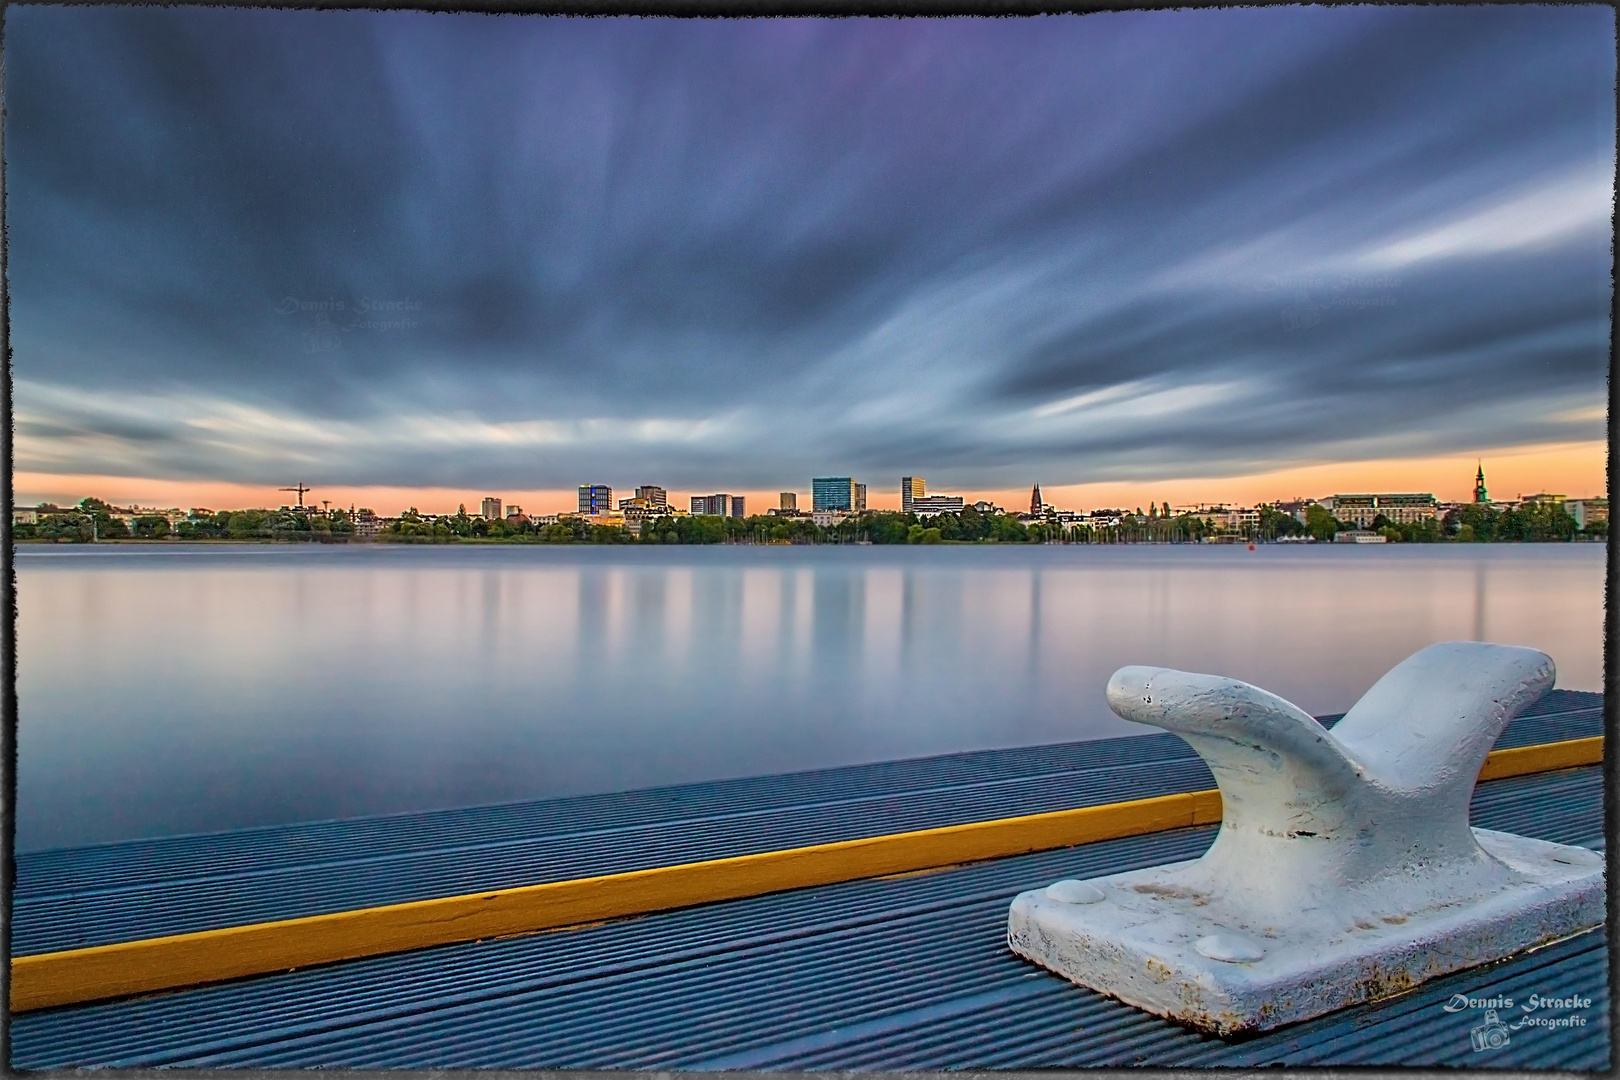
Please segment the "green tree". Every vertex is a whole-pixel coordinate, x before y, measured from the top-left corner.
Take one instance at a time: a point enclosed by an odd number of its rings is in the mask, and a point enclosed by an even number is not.
[[[265,512],[260,525],[260,533],[273,539],[284,540],[311,540],[309,515],[293,510],[278,510]]]
[[[1441,525],[1438,520],[1431,518],[1395,526],[1403,542],[1412,543],[1434,543],[1443,539]]]
[[[250,539],[262,536],[265,524],[269,516],[268,511],[253,509],[255,510],[241,510],[230,512],[228,530],[232,539]]]
[[[1489,542],[1495,540],[1498,526],[1503,515],[1488,504],[1466,504],[1447,513],[1442,521],[1442,530],[1447,535],[1455,535],[1459,542]],[[1468,536],[1465,540],[1461,531],[1464,526],[1468,527]]]
[[[1026,526],[1015,518],[1009,515],[997,515],[991,521],[988,539],[994,542],[1013,543],[1027,542],[1028,532]]]
[[[885,511],[869,514],[868,536],[874,544],[902,544],[910,542],[910,527],[917,523],[915,515]]]
[[[1340,524],[1331,514],[1318,504],[1312,503],[1307,507],[1305,526],[1306,533],[1319,542],[1331,542],[1339,530]]]
[[[570,543],[574,541],[573,529],[567,524],[560,521],[543,526],[540,533],[540,539],[547,543]]]
[[[1282,512],[1270,505],[1261,505],[1259,509],[1258,531],[1261,538],[1268,539],[1305,534],[1306,526],[1291,514]]]
[[[1550,504],[1529,504],[1504,512],[1497,524],[1497,539],[1524,542],[1547,542],[1572,540],[1576,530],[1574,519],[1564,511],[1562,506]]]
[[[32,538],[60,543],[89,543],[96,537],[92,515],[72,511],[68,512],[43,514],[32,530]]]

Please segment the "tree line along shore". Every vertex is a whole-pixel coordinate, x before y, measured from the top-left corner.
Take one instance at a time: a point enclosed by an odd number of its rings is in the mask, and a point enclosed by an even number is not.
[[[342,510],[288,509],[196,510],[177,523],[158,513],[126,520],[100,499],[86,498],[74,507],[41,506],[34,522],[13,524],[12,539],[21,542],[357,542],[407,543],[798,544],[1088,543],[1331,542],[1338,533],[1356,528],[1314,504],[1302,519],[1263,505],[1255,525],[1240,532],[1222,529],[1198,514],[1124,514],[1109,526],[1067,525],[1053,519],[1031,521],[1011,514],[983,513],[971,507],[922,517],[905,512],[869,511],[823,526],[805,518],[672,515],[649,519],[639,530],[596,524],[572,515],[541,524],[524,517],[490,520],[461,510],[455,515],[427,515],[411,509],[370,529],[359,528],[352,514]],[[1606,539],[1608,521],[1594,519],[1584,530],[1556,504],[1529,504],[1499,509],[1487,504],[1465,504],[1435,518],[1401,524],[1377,517],[1366,531],[1395,543],[1554,542]]]

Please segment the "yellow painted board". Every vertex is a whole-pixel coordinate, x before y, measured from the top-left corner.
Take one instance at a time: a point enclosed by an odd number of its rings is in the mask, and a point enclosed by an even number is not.
[[[144,992],[435,945],[543,930],[767,893],[1076,845],[1097,840],[1217,822],[1220,816],[1219,793],[1208,791],[833,843],[645,870],[164,937],[12,959],[11,1008],[19,1011]]]
[[[587,878],[12,958],[10,1008],[23,1011],[167,989],[430,946],[553,929],[786,890],[922,870],[1216,822],[1222,817],[1219,792],[1210,790]],[[1601,762],[1603,739],[1597,738],[1493,752],[1480,776],[1489,779]]]
[[[1485,781],[1579,766],[1602,764],[1604,748],[1603,735],[1587,738],[1494,751],[1488,756],[1478,779]]]

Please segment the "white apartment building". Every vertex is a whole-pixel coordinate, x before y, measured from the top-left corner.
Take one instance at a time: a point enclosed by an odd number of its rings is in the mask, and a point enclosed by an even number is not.
[[[964,507],[964,498],[959,496],[936,495],[932,496],[912,496],[909,510],[921,518],[948,512],[960,512]]]
[[[1609,506],[1607,497],[1564,500],[1563,508],[1575,521],[1578,528],[1585,529],[1592,521],[1609,521]]]
[[[1255,508],[1235,508],[1223,505],[1201,506],[1191,512],[1210,522],[1213,527],[1223,532],[1246,533],[1259,528],[1260,516],[1259,510]]]
[[[1434,495],[1427,493],[1400,493],[1396,494],[1337,494],[1332,497],[1331,507],[1334,517],[1341,521],[1352,522],[1360,529],[1366,529],[1379,515],[1396,524],[1411,524],[1434,519],[1438,516],[1438,502]]]

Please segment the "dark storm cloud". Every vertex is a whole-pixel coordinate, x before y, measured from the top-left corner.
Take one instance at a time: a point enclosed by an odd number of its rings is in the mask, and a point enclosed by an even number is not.
[[[569,486],[586,477],[687,487],[787,485],[822,471],[923,472],[948,485],[1225,473],[1313,459],[1447,452],[1599,435],[1607,355],[1614,72],[1610,10],[1547,8],[1295,9],[1135,13],[1023,20],[777,21],[560,20],[397,13],[14,7],[7,13],[7,165],[19,469],[270,481],[292,469],[326,484]]]

